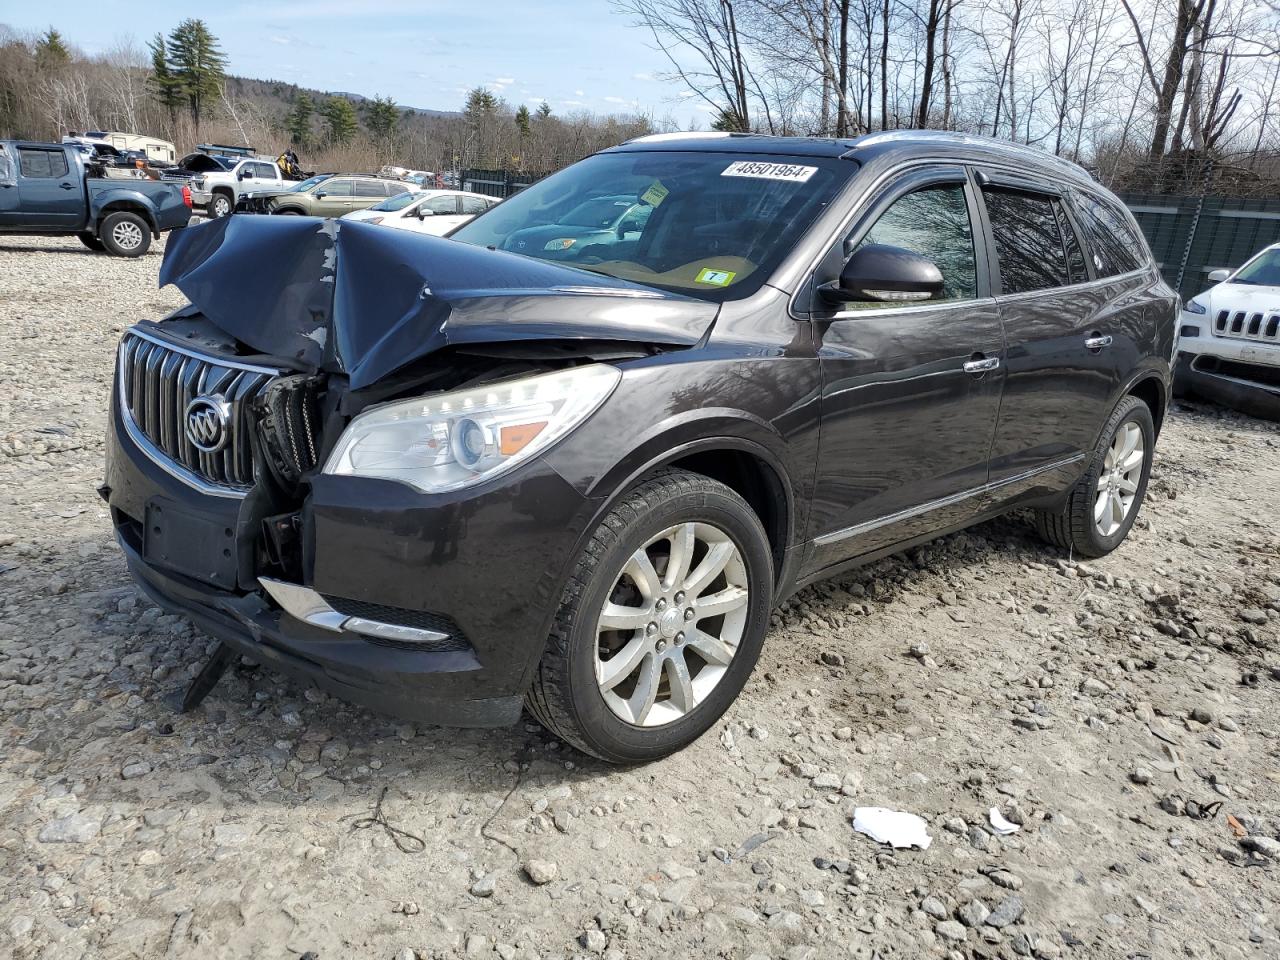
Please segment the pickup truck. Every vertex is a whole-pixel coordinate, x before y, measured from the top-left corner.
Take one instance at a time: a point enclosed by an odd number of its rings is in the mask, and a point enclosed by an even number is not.
[[[275,162],[266,158],[248,157],[238,161],[228,170],[220,172],[210,172],[194,176],[190,182],[195,206],[205,208],[210,217],[216,218],[228,215],[235,209],[242,191],[267,189],[284,190],[292,186],[296,181],[286,179]]]
[[[82,153],[76,145],[0,140],[0,234],[75,235],[90,249],[124,257],[139,257],[147,252],[154,236],[188,224],[191,211],[190,190],[178,185],[142,179],[119,180],[90,177]]]

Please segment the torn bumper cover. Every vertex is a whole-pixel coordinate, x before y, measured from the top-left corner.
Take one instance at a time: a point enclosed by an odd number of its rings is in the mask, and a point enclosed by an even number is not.
[[[1179,351],[1174,366],[1175,388],[1180,395],[1189,393],[1249,415],[1274,421],[1280,421],[1280,366],[1251,363],[1208,355],[1196,355]]]

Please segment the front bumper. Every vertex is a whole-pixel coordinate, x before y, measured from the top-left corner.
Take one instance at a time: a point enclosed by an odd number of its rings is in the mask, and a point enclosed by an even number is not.
[[[1258,418],[1280,421],[1280,366],[1237,360],[1212,353],[1197,354],[1191,351],[1192,343],[1182,342],[1174,363],[1174,391],[1179,396],[1194,395]]]
[[[257,487],[241,498],[208,495],[186,484],[143,453],[124,429],[118,404],[113,397],[105,485],[118,540],[133,578],[158,605],[190,617],[201,629],[240,652],[349,701],[404,719],[455,726],[496,726],[514,723],[547,637],[577,545],[598,504],[582,496],[549,467],[535,462],[477,493],[429,496],[389,481],[349,477],[317,476],[301,512],[302,584],[343,611],[343,617],[421,625],[441,623],[463,641],[438,650],[354,630],[288,613],[261,588],[262,565],[260,544],[263,517],[281,510]],[[208,547],[197,537],[183,555],[170,563],[158,535],[177,513],[227,539]]]

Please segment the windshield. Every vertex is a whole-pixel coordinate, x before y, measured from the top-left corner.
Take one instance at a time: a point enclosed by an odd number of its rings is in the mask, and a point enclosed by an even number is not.
[[[384,212],[393,212],[401,210],[423,198],[421,192],[410,191],[395,195],[369,208],[373,211]]]
[[[598,154],[531,186],[450,234],[454,240],[559,262],[645,284],[715,300],[744,297],[759,288],[858,167],[853,162],[821,157],[787,157],[735,153],[646,151]]]
[[[1280,249],[1273,249],[1264,252],[1240,270],[1237,275],[1231,278],[1231,282],[1235,283],[1255,285],[1280,286]]]
[[[334,175],[331,174],[323,174],[314,176],[293,185],[288,189],[292,192],[305,192]]]

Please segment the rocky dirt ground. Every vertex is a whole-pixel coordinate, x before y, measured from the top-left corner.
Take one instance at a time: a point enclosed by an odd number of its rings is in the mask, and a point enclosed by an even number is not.
[[[0,248],[0,957],[513,958],[1134,957],[1280,957],[1280,522],[1280,431],[1212,408],[1177,408],[1161,437],[1150,494],[1137,530],[1114,556],[1081,565],[1042,546],[1016,518],[986,525],[803,592],[777,611],[763,660],[743,697],[711,734],[675,758],[636,769],[613,769],[569,751],[532,724],[481,733],[399,725],[242,662],[193,715],[175,715],[165,698],[197,671],[211,644],[187,623],[150,605],[131,588],[97,496],[114,342],[132,318],[163,315],[180,297],[155,288],[159,252],[133,263],[90,254],[75,241],[4,239]],[[852,809],[865,804],[913,812],[928,820],[930,848],[891,851],[852,831]],[[993,806],[1021,828],[1000,837],[987,824]],[[366,820],[379,802],[393,833]]]

